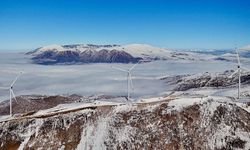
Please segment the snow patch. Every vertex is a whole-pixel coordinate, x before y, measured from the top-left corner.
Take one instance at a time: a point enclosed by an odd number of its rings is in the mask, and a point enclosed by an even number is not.
[[[209,96],[207,97],[199,97],[183,98],[178,98],[169,102],[168,105],[168,106],[172,108],[171,110],[175,110],[180,111],[184,108],[197,104],[201,104],[205,102],[214,101],[213,104],[216,104],[210,107],[209,108],[212,113],[217,107],[216,108],[218,102],[219,103],[225,103],[232,102],[231,99],[225,97],[213,96]]]
[[[65,50],[61,45],[53,44],[54,45],[50,45],[39,48],[39,51],[46,51],[50,50],[59,51],[65,51]]]
[[[149,103],[163,101],[167,99],[163,97],[155,97],[153,98],[147,98],[139,100],[137,103]]]
[[[114,113],[121,112],[128,112],[133,110],[134,109],[135,109],[134,105],[133,107],[132,104],[123,104],[125,105],[121,105],[117,106],[114,110]]]
[[[106,142],[104,142],[106,138],[105,138],[108,134],[108,130],[109,122],[110,118],[99,118],[99,120],[95,123],[90,123],[86,124],[86,125],[83,130],[82,133],[80,142],[77,147],[77,150],[90,149],[104,149],[107,147],[103,144]]]
[[[168,106],[172,108],[172,110],[174,110],[181,111],[183,108],[194,105],[194,104],[198,104],[207,100],[206,98],[180,98],[173,100],[168,103]]]

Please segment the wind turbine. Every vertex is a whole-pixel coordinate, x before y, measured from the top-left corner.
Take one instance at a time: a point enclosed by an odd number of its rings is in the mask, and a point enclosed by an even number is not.
[[[238,73],[238,97],[236,98],[240,99],[241,87],[241,75],[243,71],[248,71],[250,70],[246,68],[241,66],[240,57],[238,48],[236,46],[235,51],[236,51],[237,63],[238,61],[237,69],[234,73],[229,76],[231,78],[236,74]]]
[[[7,90],[9,90],[9,94],[10,98],[9,99],[10,103],[9,101],[10,105],[10,116],[12,116],[12,98],[14,98],[17,103],[17,100],[14,93],[13,89],[16,82],[20,76],[21,76],[22,72],[20,72],[13,81],[9,87],[0,87],[0,89]]]
[[[128,73],[127,74],[127,100],[130,101],[130,91],[131,89],[134,90],[133,83],[132,79],[131,72],[140,62],[139,60],[139,62],[135,64],[130,68],[126,70],[127,69],[123,69],[116,67],[111,66],[111,68],[121,71]]]

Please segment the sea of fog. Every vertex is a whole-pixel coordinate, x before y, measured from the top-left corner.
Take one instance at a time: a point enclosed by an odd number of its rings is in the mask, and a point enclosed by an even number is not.
[[[0,53],[0,86],[9,86],[19,72],[23,71],[24,73],[16,83],[14,89],[15,95],[43,94],[41,95],[47,94],[51,95],[58,94],[69,94],[92,95],[99,95],[103,94],[112,95],[126,95],[126,73],[111,68],[111,66],[119,67],[125,69],[129,68],[134,64],[94,64],[72,65],[55,65],[49,66],[32,64],[29,56],[19,53]],[[147,97],[160,95],[167,91],[169,88],[163,81],[159,80],[160,77],[165,76],[181,74],[191,74],[209,72],[220,72],[231,69],[235,69],[235,63],[223,61],[195,62],[182,61],[157,61],[153,62],[140,64],[132,71],[132,75],[134,86],[134,91],[131,96],[135,98],[142,97]],[[7,99],[9,94],[8,91],[0,90],[0,101]]]

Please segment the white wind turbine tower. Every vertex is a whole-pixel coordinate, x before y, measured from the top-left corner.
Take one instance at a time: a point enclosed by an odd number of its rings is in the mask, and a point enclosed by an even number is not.
[[[9,96],[10,110],[10,116],[12,116],[12,99],[13,97],[16,101],[17,103],[17,100],[14,93],[13,88],[16,82],[22,73],[21,71],[13,81],[9,87],[0,87],[0,89],[7,90],[9,90],[9,94],[10,98]]]
[[[134,90],[132,79],[131,72],[135,67],[135,66],[139,64],[141,62],[139,62],[137,63],[130,68],[126,70],[127,69],[123,69],[116,67],[110,66],[113,68],[117,70],[122,71],[127,73],[127,100],[130,101],[130,91],[133,90]]]
[[[237,70],[231,75],[230,76],[231,79],[235,74],[239,73],[238,74],[238,97],[236,98],[240,99],[241,87],[241,75],[243,71],[248,71],[250,70],[246,68],[241,66],[240,57],[238,48],[236,46],[235,51],[236,51],[237,63],[238,61]]]

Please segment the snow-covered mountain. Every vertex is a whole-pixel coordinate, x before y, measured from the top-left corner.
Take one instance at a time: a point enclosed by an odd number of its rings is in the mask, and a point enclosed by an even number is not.
[[[245,50],[250,51],[250,45],[246,45],[242,47],[241,46],[240,50]]]
[[[209,150],[218,149],[250,149],[250,113],[249,106],[244,104],[233,102],[230,98],[222,97],[176,97],[170,96],[168,97],[163,97],[147,99],[143,99],[133,104],[129,104],[99,101],[92,103],[78,103],[58,106],[52,109],[40,111],[35,113],[18,116],[8,119],[0,119],[0,149],[59,149],[70,150],[111,149],[166,149],[170,150],[181,149],[205,149]]]
[[[61,52],[66,51],[70,51],[79,52],[81,53],[87,51],[96,51],[107,50],[111,51],[112,50],[123,51],[130,54],[135,57],[151,56],[152,57],[153,56],[158,57],[156,56],[161,56],[167,52],[168,52],[168,50],[163,48],[154,47],[150,45],[144,44],[139,44],[119,45],[99,45],[87,44],[83,44],[63,45],[55,45],[57,44],[53,45],[46,46],[33,50],[35,51],[28,52],[28,54],[37,55],[47,51]]]
[[[100,45],[86,44],[88,45],[80,44],[73,45],[53,45],[41,47],[33,51],[26,53],[33,56],[33,60],[35,63],[44,64],[73,63],[134,63],[146,57],[153,59],[158,59],[158,57],[162,57],[162,54],[164,54],[164,49],[156,48],[149,45],[136,44],[128,45],[120,46],[122,45]]]
[[[163,48],[155,47],[150,45],[144,44],[115,45],[108,45],[78,44],[72,45],[53,45],[41,47],[32,51],[27,53],[27,54],[32,56],[35,63],[44,64],[73,63],[99,63],[97,62],[106,63],[133,63],[137,62],[142,59],[149,61],[158,60],[204,60],[211,59],[210,55],[206,54],[202,54],[191,52],[186,52],[171,50]]]

